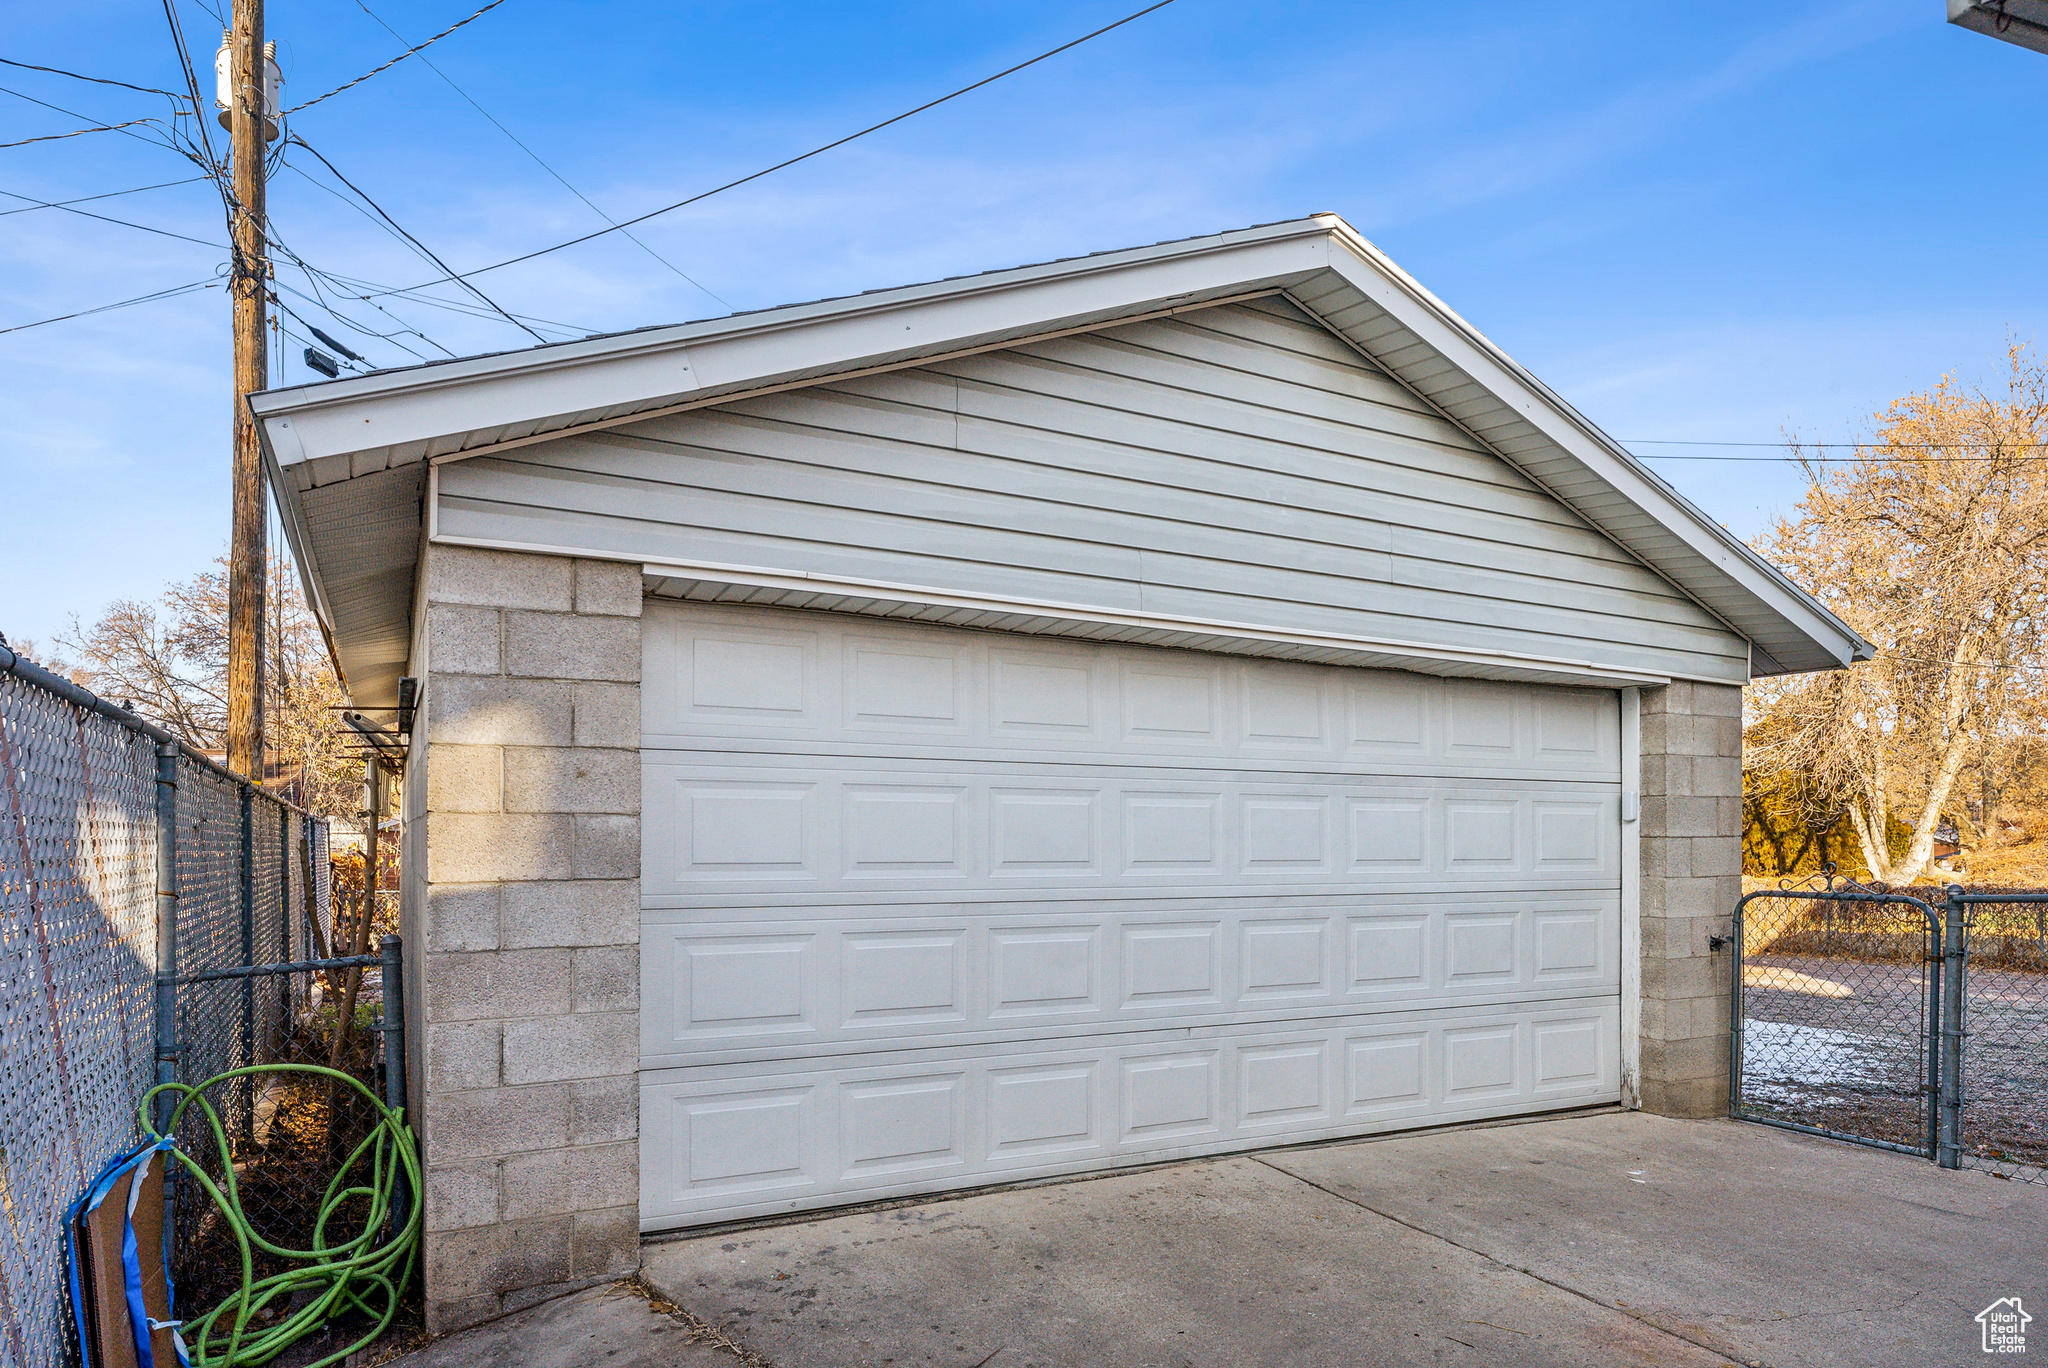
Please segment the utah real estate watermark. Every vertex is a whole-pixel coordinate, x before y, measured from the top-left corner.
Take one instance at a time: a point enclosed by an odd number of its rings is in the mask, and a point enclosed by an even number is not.
[[[1995,1301],[1974,1318],[1981,1327],[1983,1352],[1987,1354],[2022,1355],[2026,1353],[2026,1328],[2033,1318],[2024,1308],[2019,1296],[2010,1296]]]

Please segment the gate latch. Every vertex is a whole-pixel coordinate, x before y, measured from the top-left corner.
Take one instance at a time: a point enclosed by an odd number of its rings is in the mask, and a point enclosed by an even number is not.
[[[1710,935],[1708,942],[1710,951],[1717,952],[1726,948],[1733,943],[1733,937],[1729,935]]]

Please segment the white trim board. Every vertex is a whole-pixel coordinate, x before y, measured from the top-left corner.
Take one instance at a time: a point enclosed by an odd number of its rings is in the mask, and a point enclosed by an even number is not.
[[[1641,690],[1635,686],[1620,689],[1621,852],[1620,857],[1620,1076],[1621,1104],[1631,1110],[1641,1106],[1642,931],[1641,910]]]

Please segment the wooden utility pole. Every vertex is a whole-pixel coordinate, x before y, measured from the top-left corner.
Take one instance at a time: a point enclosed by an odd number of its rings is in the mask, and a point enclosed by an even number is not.
[[[229,572],[229,625],[227,761],[229,769],[259,781],[263,780],[267,530],[266,490],[257,431],[245,398],[267,388],[266,301],[268,259],[265,226],[265,160],[268,138],[263,0],[234,0],[230,34],[231,92],[230,115],[231,167],[234,196],[232,277],[234,370],[232,491],[232,527]]]

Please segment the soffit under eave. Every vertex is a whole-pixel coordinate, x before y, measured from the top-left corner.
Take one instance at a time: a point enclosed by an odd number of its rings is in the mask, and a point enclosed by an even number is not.
[[[376,707],[395,705],[398,679],[404,674],[410,651],[414,576],[417,568],[425,466],[417,465],[377,473],[339,484],[295,492],[296,516],[312,557],[327,612],[331,647],[357,706]]]

